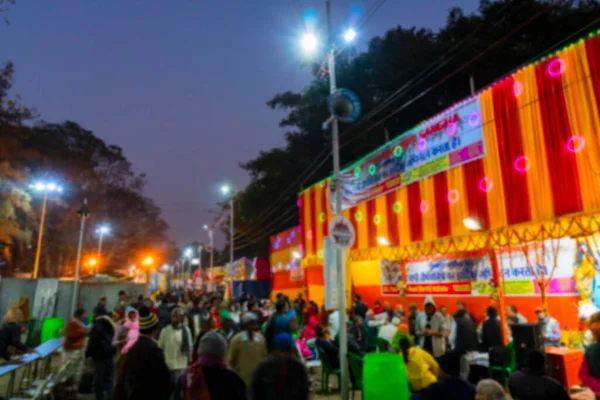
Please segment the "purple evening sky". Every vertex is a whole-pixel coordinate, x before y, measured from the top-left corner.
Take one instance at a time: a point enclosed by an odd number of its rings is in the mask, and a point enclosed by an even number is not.
[[[319,14],[319,25],[324,25],[324,1],[312,0],[59,0],[18,0],[8,14],[11,25],[0,25],[0,62],[13,61],[17,67],[14,92],[21,95],[25,104],[37,108],[43,119],[56,122],[68,119],[78,122],[108,142],[122,147],[137,172],[145,172],[150,180],[145,193],[157,202],[170,226],[170,236],[181,245],[195,239],[208,240],[201,226],[215,217],[207,212],[219,199],[218,184],[227,181],[241,189],[249,179],[237,164],[257,156],[258,152],[284,143],[283,130],[277,126],[282,114],[269,109],[265,103],[278,92],[302,89],[310,80],[309,70],[300,68],[301,54],[296,40],[303,27],[302,14],[306,8],[315,8]],[[479,0],[388,0],[369,21],[359,37],[358,45],[362,50],[369,39],[398,25],[437,28],[444,24],[449,8],[459,6],[469,13],[476,9]],[[367,10],[375,0],[333,0],[334,22],[338,27],[358,18],[349,11],[355,5]],[[224,243],[220,235],[216,244]]]

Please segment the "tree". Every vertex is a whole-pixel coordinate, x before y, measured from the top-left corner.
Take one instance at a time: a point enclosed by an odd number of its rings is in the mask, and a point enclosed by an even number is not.
[[[397,27],[370,41],[367,52],[360,54],[344,52],[336,58],[338,86],[349,88],[358,94],[363,103],[364,117],[354,125],[340,125],[342,165],[350,163],[385,143],[387,130],[392,138],[456,102],[470,95],[469,78],[473,77],[478,88],[482,88],[509,73],[519,66],[562,45],[563,40],[571,41],[588,32],[580,32],[574,37],[569,37],[587,26],[590,31],[599,25],[600,5],[595,1],[481,0],[478,12],[468,15],[458,8],[450,10],[446,24],[437,32],[427,29]],[[251,176],[251,182],[239,196],[236,203],[236,240],[239,254],[268,256],[268,237],[298,222],[295,207],[298,190],[331,175],[330,145],[330,132],[322,132],[321,125],[328,116],[326,103],[329,92],[328,78],[322,74],[319,66],[315,64],[313,81],[299,93],[289,91],[277,95],[267,103],[270,108],[288,111],[280,126],[286,129],[284,146],[261,152],[257,157],[239,165]],[[385,102],[390,96],[394,96],[392,101]]]
[[[161,216],[161,209],[143,194],[146,177],[133,172],[131,164],[118,146],[110,145],[76,123],[69,120],[59,124],[41,121],[25,126],[24,121],[33,120],[35,113],[21,105],[19,98],[8,98],[14,68],[9,62],[0,73],[0,242],[5,243],[3,255],[18,270],[27,271],[32,268],[35,251],[30,239],[38,230],[41,199],[27,191],[27,185],[37,179],[57,179],[67,190],[60,196],[51,196],[48,200],[41,264],[41,276],[60,276],[67,271],[72,271],[75,261],[80,222],[77,212],[83,199],[87,197],[92,214],[92,222],[86,231],[85,248],[94,255],[97,243],[93,228],[96,223],[110,221],[112,228],[111,236],[103,245],[102,270],[128,267],[151,249],[167,252],[172,245],[168,240],[167,233],[168,226]]]

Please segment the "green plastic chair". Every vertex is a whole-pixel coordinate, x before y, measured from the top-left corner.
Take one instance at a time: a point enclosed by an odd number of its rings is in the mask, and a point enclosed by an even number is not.
[[[376,347],[379,353],[380,352],[381,353],[388,352],[390,347],[390,343],[386,340],[382,338],[378,337],[377,337],[375,341]]]
[[[503,366],[489,366],[489,378],[493,380],[494,372],[499,372],[502,376],[502,382],[505,388],[508,387],[509,379],[510,375],[516,370],[516,357],[513,342],[511,342],[504,348],[503,359]]]
[[[46,318],[42,323],[40,335],[40,345],[52,339],[59,338],[64,336],[65,320],[62,318]]]
[[[402,358],[399,354],[391,353],[368,353],[363,358],[362,391],[364,400],[409,400],[410,394],[408,380],[404,363]]]
[[[332,374],[338,376],[338,383],[341,376],[341,369],[334,369],[327,355],[323,349],[317,346],[317,350],[320,361],[321,359],[322,369],[321,367],[322,375],[321,379],[322,385],[322,389],[324,393],[329,394],[329,378]]]
[[[353,353],[348,353],[348,357],[349,369],[350,370],[352,387],[351,386],[352,397],[350,398],[354,399],[354,394],[357,390],[362,392],[362,383],[363,359],[357,355]]]

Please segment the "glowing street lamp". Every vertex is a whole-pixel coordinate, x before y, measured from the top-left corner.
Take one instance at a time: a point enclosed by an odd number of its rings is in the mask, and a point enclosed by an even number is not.
[[[184,251],[184,257],[188,258],[192,258],[193,254],[193,249],[191,248],[186,248]]]
[[[357,33],[354,29],[350,28],[344,32],[344,38],[345,42],[350,43],[354,41],[357,35]]]
[[[143,259],[142,264],[148,267],[152,265],[154,263],[154,259],[150,256],[147,257]]]
[[[301,40],[301,45],[305,52],[310,54],[315,52],[319,45],[319,42],[316,36],[312,33],[305,33]]]
[[[109,234],[110,232],[110,227],[106,224],[101,224],[96,230],[96,234],[100,235],[99,236],[98,254],[97,255],[98,259],[101,260],[101,254],[103,239],[104,235]],[[98,273],[98,270],[95,272]]]
[[[47,182],[39,181],[29,185],[29,188],[37,192],[43,193],[43,199],[42,208],[38,238],[37,247],[32,278],[37,279],[38,275],[43,235],[48,194],[51,193],[62,193],[63,189],[62,187],[53,182]]]

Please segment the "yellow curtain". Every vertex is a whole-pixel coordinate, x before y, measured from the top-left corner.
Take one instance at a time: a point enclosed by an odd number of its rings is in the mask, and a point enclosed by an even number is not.
[[[539,93],[537,87],[535,68],[531,66],[518,72],[515,76],[515,85],[520,85],[521,90],[516,89],[517,97],[517,104],[519,112],[519,119],[524,155],[529,159],[529,168],[526,172],[531,216],[533,221],[547,220],[554,216],[552,193],[543,132],[543,125],[540,112]]]
[[[400,208],[400,212],[396,214],[398,222],[400,241],[400,246],[408,245],[411,241],[411,233],[409,219],[412,212],[419,212],[419,210],[409,210],[408,201],[408,191],[406,185],[397,190],[397,197],[399,202]]]
[[[493,181],[493,189],[487,193],[487,200],[489,213],[490,229],[494,229],[507,225],[507,220],[505,206],[505,191],[503,185],[500,162],[498,145],[496,139],[495,119],[492,96],[492,89],[488,89],[480,95],[479,99],[481,104],[484,138],[486,149],[486,155],[483,159],[483,163],[486,176]],[[479,188],[469,188],[469,190],[479,190]]]
[[[451,231],[452,235],[462,235],[470,233],[464,225],[463,221],[468,215],[468,211],[467,194],[464,179],[464,172],[463,165],[447,170],[448,191],[457,190],[459,198],[458,202],[449,204],[450,214]]]

